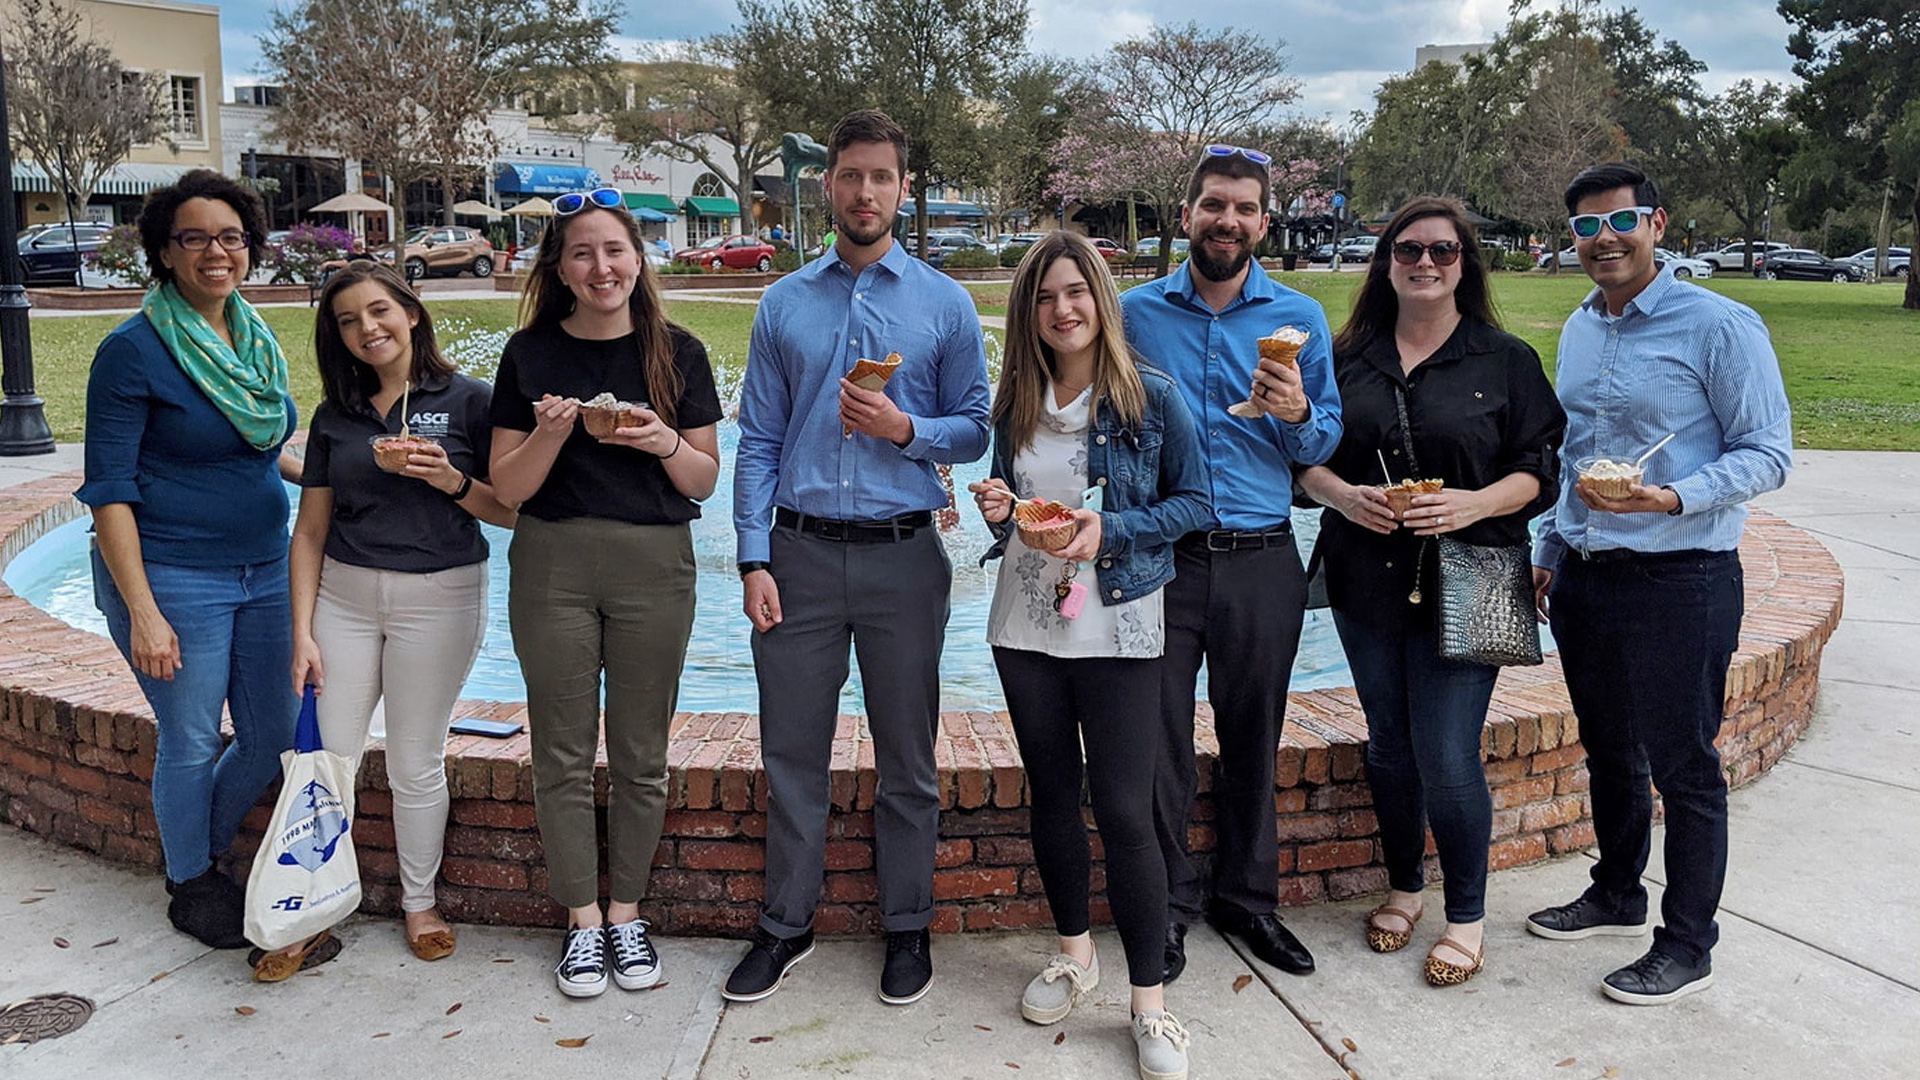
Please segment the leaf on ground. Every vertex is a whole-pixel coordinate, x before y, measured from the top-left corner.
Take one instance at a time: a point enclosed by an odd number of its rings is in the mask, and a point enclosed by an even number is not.
[[[161,980],[168,976],[169,972],[163,971],[152,976],[149,981],[150,984]]]
[[[45,897],[37,896],[24,899],[19,902],[22,904],[32,904],[41,901]]]
[[[460,1010],[464,1004],[460,1002],[456,1002],[446,1009],[445,1015],[452,1015]]]
[[[515,958],[503,957],[492,958],[491,962],[499,964],[510,964],[515,962]]]
[[[1002,1063],[1008,1068],[1017,1070],[1021,1068],[1021,1066],[1014,1062],[1009,1061]]]
[[[33,891],[45,894],[49,894],[57,892],[57,888],[45,887],[35,887]]]
[[[994,1031],[992,1027],[985,1025],[976,1023],[974,1026],[977,1030],[988,1032]]]
[[[244,1006],[235,1007],[234,1011],[241,1016],[251,1016],[256,1014],[257,1010],[252,1006]]]
[[[1621,1075],[1618,1067],[1612,1066],[1606,1066],[1603,1070],[1602,1077],[1606,1080],[1613,1080]]]
[[[441,1036],[442,1040],[450,1039],[459,1035],[463,1029],[456,1029]]]
[[[751,1037],[748,1041],[751,1044],[763,1044],[773,1041],[774,1036],[764,1035]]]
[[[1233,992],[1237,994],[1246,988],[1252,981],[1252,975],[1243,973],[1234,979],[1232,985]]]
[[[564,1038],[556,1040],[555,1045],[564,1048],[580,1048],[585,1046],[592,1035],[573,1038]]]
[[[1342,1044],[1348,1051],[1357,1052],[1358,1050],[1357,1044],[1350,1038],[1342,1038]]]
[[[376,1039],[378,1039],[390,1037],[391,1033],[389,1032],[379,1032],[370,1037]]]
[[[1563,1068],[1576,1064],[1576,1059],[1571,1056],[1560,1061],[1555,1064],[1555,1068]]]
[[[1066,1037],[1064,1032],[1057,1033],[1053,1041],[1055,1046],[1064,1043]]]
[[[57,948],[65,949],[70,947],[70,943],[67,939],[60,937],[55,937],[52,942]]]
[[[547,1024],[551,1022],[549,1018],[545,1016],[536,1014],[533,1018],[537,1023]]]
[[[91,947],[96,949],[113,945],[118,943],[120,939],[117,937],[113,937],[96,943]]]

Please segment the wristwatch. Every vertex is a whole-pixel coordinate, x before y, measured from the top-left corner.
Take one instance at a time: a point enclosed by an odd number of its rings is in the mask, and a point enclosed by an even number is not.
[[[470,491],[474,482],[471,474],[464,474],[460,485],[450,496],[456,503],[465,499]]]
[[[756,571],[770,571],[770,562],[762,560],[743,561],[737,564],[738,571],[742,579]]]
[[[1662,489],[1674,495],[1675,501],[1675,506],[1665,512],[1670,516],[1682,516],[1684,509],[1684,503],[1678,492],[1671,485],[1661,485]]]

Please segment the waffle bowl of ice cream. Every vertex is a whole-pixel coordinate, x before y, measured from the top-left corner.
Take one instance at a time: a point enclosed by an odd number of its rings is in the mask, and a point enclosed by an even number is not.
[[[603,392],[580,404],[580,415],[583,425],[589,434],[597,439],[607,439],[617,428],[638,426],[643,422],[639,412],[648,408],[645,402],[630,402],[618,399],[611,392]]]
[[[1384,486],[1382,490],[1392,510],[1396,520],[1404,520],[1412,505],[1412,500],[1416,495],[1436,494],[1443,490],[1445,481],[1438,479],[1425,479],[1417,480],[1408,478],[1398,483]]]
[[[1630,461],[1620,461],[1602,457],[1589,457],[1576,462],[1576,469],[1580,484],[1600,497],[1617,500],[1630,498],[1632,486],[1641,484],[1644,479],[1644,468]]]
[[[408,464],[410,455],[438,444],[436,440],[416,434],[404,433],[376,435],[369,439],[376,464],[381,470],[393,473],[402,473]]]
[[[1078,523],[1069,508],[1057,501],[1036,498],[1015,503],[1012,509],[1013,518],[1025,542],[1030,546],[1043,551],[1056,552],[1068,545],[1077,533]]]

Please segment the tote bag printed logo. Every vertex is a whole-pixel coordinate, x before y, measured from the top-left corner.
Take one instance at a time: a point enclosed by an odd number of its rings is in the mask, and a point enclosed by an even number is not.
[[[350,827],[340,797],[317,779],[304,786],[299,799],[287,814],[276,845],[281,850],[277,861],[282,865],[297,865],[309,872],[315,872],[332,858],[340,842],[349,832]]]

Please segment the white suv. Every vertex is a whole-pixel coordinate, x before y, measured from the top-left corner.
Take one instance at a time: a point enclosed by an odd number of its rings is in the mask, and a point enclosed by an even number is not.
[[[1775,251],[1787,250],[1792,246],[1784,243],[1753,241],[1742,242],[1736,241],[1717,251],[1703,254],[1698,257],[1712,264],[1717,272],[1748,270],[1749,264],[1749,253],[1755,257]]]

